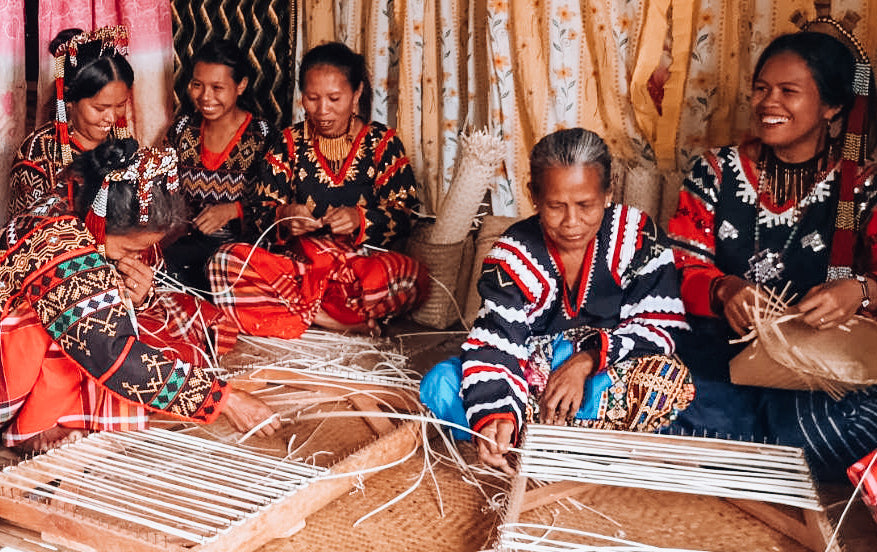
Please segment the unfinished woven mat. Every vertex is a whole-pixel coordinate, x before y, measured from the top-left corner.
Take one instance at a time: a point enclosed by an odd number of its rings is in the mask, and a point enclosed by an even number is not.
[[[751,339],[752,343],[730,362],[730,378],[735,384],[798,390],[822,390],[837,398],[848,392],[877,384],[877,321],[857,315],[841,326],[820,330],[807,325],[796,314],[787,314],[787,303],[775,297],[766,305],[753,310],[754,331],[743,339]]]

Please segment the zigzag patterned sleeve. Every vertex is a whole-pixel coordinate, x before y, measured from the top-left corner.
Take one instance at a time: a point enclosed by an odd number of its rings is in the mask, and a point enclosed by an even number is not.
[[[387,129],[374,149],[374,165],[376,169],[374,184],[376,203],[364,209],[365,229],[359,240],[370,245],[385,246],[391,242],[398,236],[407,236],[410,232],[413,215],[419,204],[416,194],[414,174],[402,143],[393,129]]]
[[[277,220],[277,208],[290,202],[295,196],[293,169],[295,165],[294,140],[291,134],[291,129],[287,128],[282,132],[275,134],[262,158],[258,160],[258,177],[255,181],[255,185],[246,188],[241,203],[244,225],[244,234],[248,240],[254,241]],[[276,231],[272,230],[267,236],[269,243],[282,231],[279,225]]]
[[[209,422],[217,418],[226,396],[225,383],[169,353],[152,348],[137,340],[129,314],[120,294],[117,273],[95,249],[92,239],[80,221],[73,217],[63,217],[38,226],[20,242],[17,255],[33,267],[21,281],[21,294],[33,307],[49,335],[87,374],[116,395],[154,410],[165,412],[190,421]]]
[[[526,343],[531,331],[527,314],[534,303],[544,301],[549,292],[546,282],[530,270],[531,262],[522,246],[505,237],[499,240],[485,258],[477,288],[484,302],[462,350],[463,379],[461,389],[466,414],[472,429],[478,431],[489,422],[498,419],[514,420],[518,429],[523,423],[528,390],[523,370],[528,358]]]
[[[708,153],[695,162],[681,189],[677,211],[669,222],[668,232],[674,252],[676,264],[681,276],[681,293],[687,312],[694,315],[715,317],[710,305],[709,290],[712,281],[723,274],[715,265],[715,211],[718,200],[718,180],[715,167],[718,167],[718,160],[713,153]]]
[[[613,276],[622,288],[623,297],[620,313],[620,323],[613,329],[606,331],[605,344],[605,362],[602,367],[614,364],[626,358],[654,354],[672,354],[675,349],[674,332],[689,329],[685,319],[685,311],[680,296],[673,254],[662,230],[645,214],[629,207],[615,210],[615,216],[620,219],[613,225],[620,235],[615,240]]]

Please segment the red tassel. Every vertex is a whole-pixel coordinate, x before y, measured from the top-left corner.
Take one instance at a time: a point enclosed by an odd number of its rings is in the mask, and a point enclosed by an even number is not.
[[[93,209],[89,209],[85,219],[85,223],[86,227],[93,236],[95,238],[96,244],[101,245],[106,243],[106,221],[104,217],[100,217],[94,213]]]

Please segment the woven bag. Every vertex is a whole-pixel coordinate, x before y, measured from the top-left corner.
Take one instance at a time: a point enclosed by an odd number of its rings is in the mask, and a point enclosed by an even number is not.
[[[855,316],[842,326],[820,330],[807,325],[797,317],[782,316],[772,320],[757,320],[755,324],[757,337],[750,345],[730,361],[730,379],[735,384],[795,390],[822,390],[837,398],[849,391],[877,384],[877,321],[861,316]]]
[[[430,275],[429,291],[426,300],[411,313],[411,318],[417,323],[444,330],[460,320],[470,277],[474,247],[471,235],[456,243],[450,244],[431,243],[432,226],[420,224],[408,239],[407,254],[425,265]]]

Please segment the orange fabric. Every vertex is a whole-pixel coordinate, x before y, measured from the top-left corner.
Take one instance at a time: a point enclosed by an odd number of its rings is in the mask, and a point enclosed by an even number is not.
[[[132,430],[146,427],[147,417],[144,408],[112,395],[87,376],[77,363],[66,356],[46,332],[32,308],[25,303],[0,322],[0,404],[12,419],[2,432],[4,445],[13,446],[57,425],[88,430]]]
[[[228,158],[232,150],[240,141],[246,129],[252,120],[252,114],[248,113],[243,123],[238,129],[236,133],[226,146],[222,152],[214,152],[208,149],[204,142],[204,123],[202,122],[200,134],[202,138],[201,147],[201,162],[205,169],[209,171],[216,171]]]
[[[297,238],[295,250],[280,255],[244,244],[229,244],[219,249],[209,268],[211,286],[216,294],[216,304],[237,324],[240,331],[251,335],[296,338],[307,329],[320,309],[338,322],[351,325],[404,312],[414,307],[426,294],[428,279],[426,268],[413,259],[396,252],[378,252],[362,255],[347,242],[325,237]]]
[[[216,303],[237,325],[240,332],[251,335],[276,337],[291,339],[299,336],[310,326],[319,308],[320,300],[326,287],[330,264],[315,265],[298,258],[270,253],[263,249],[244,244],[230,244],[220,248],[210,266],[211,285],[217,294]],[[332,261],[327,256],[321,260]]]

